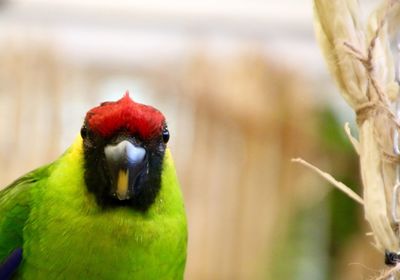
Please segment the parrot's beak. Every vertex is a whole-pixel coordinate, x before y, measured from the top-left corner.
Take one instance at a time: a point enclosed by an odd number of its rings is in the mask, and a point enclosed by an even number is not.
[[[135,190],[135,186],[140,180],[141,175],[147,169],[147,163],[146,150],[143,148],[132,143],[127,140],[124,140],[114,145],[107,145],[104,150],[111,178],[112,186],[111,194],[121,200],[126,200],[131,198],[134,194]]]

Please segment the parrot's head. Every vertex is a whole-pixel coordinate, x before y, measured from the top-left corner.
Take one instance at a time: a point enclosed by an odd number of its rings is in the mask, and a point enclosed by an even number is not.
[[[98,203],[102,206],[111,206],[126,205],[144,211],[152,205],[160,189],[162,165],[167,143],[169,139],[169,132],[163,114],[153,107],[137,103],[131,100],[127,92],[123,98],[115,102],[106,102],[88,112],[81,130],[81,135],[83,139],[84,161],[84,178],[88,191],[94,194]]]

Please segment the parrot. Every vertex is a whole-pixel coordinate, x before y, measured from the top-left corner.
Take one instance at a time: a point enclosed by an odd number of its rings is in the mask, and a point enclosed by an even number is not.
[[[161,112],[153,107],[132,101],[127,91],[120,100],[102,103],[87,112],[81,129],[72,145],[57,159],[24,175],[0,191],[0,279],[183,279],[187,253],[187,221],[183,199],[170,150],[167,146],[170,136],[165,117]]]

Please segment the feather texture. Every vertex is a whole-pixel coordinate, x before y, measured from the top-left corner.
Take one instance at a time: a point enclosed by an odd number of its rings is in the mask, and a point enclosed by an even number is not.
[[[84,185],[82,140],[79,136],[70,149],[58,160],[49,166],[34,173],[0,193],[0,218],[14,211],[22,212],[8,217],[0,224],[0,256],[8,255],[13,248],[22,245],[24,253],[22,265],[17,274],[17,279],[182,279],[186,257],[187,230],[183,202],[171,156],[167,149],[164,160],[160,192],[154,204],[145,212],[139,212],[127,207],[120,207],[104,209],[97,205],[93,196],[89,193]],[[19,237],[14,240],[10,234],[3,234],[10,230],[14,233],[18,233]],[[10,223],[16,223],[10,229]],[[21,206],[21,210],[13,210]]]

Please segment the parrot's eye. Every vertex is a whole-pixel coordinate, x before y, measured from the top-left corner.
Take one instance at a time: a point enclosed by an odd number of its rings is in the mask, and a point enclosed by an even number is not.
[[[169,128],[164,128],[162,134],[164,144],[165,142],[166,144],[169,140],[170,136],[168,129]]]
[[[80,133],[82,138],[85,139],[86,138],[88,134],[88,130],[87,130],[86,126],[83,126],[81,129]]]

